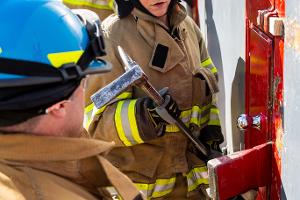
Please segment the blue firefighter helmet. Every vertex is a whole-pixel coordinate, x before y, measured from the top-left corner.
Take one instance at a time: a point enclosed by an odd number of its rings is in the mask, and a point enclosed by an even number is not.
[[[73,12],[58,0],[0,0],[0,94],[0,117],[12,112],[39,112],[40,108],[48,105],[63,98],[67,98],[77,87],[80,80],[88,74],[101,73],[106,72],[110,70],[110,66],[103,60],[99,57],[105,55],[104,44],[100,27],[100,21],[92,11],[81,11]]]

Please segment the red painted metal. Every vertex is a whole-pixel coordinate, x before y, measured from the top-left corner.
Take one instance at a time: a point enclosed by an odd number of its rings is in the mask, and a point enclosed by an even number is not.
[[[281,191],[281,171],[282,137],[283,131],[282,122],[283,116],[282,112],[283,104],[283,63],[284,41],[283,36],[273,36],[269,31],[269,17],[273,16],[280,17],[285,17],[285,0],[246,0],[246,62],[245,105],[246,114],[250,120],[257,115],[261,115],[263,119],[262,126],[260,130],[250,127],[245,131],[245,146],[246,150],[234,153],[233,155],[225,156],[212,160],[208,163],[210,179],[210,184],[214,190],[211,194],[218,199],[226,199],[244,192],[250,189],[258,188],[257,200],[264,200],[266,199],[279,200]]]
[[[250,149],[238,152],[227,156],[223,156],[209,161],[208,163],[208,167],[210,175],[215,174],[214,179],[210,180],[214,183],[209,183],[215,186],[217,195],[216,199],[224,200],[237,195],[245,192],[251,189],[266,185],[270,183],[271,179],[271,173],[269,173],[271,167],[271,163],[272,143],[266,143]]]
[[[268,18],[271,16],[285,17],[285,0],[246,0],[246,48],[246,108],[246,114],[252,116],[261,113],[266,114],[268,126],[260,131],[249,129],[246,134],[245,141],[245,147],[250,148],[261,143],[269,141],[273,141],[272,154],[272,166],[269,171],[272,173],[272,180],[271,184],[264,188],[260,188],[257,199],[280,199],[281,185],[281,162],[282,142],[281,140],[283,131],[282,127],[283,87],[283,47],[284,42],[283,37],[274,37],[269,32],[269,27]],[[261,64],[255,62],[256,59],[261,60]],[[259,72],[257,76],[257,68]]]
[[[249,47],[248,51],[249,59],[245,61],[249,63],[249,67],[247,76],[249,81],[246,84],[247,95],[246,100],[246,113],[250,116],[262,115],[268,118],[264,120],[267,120],[261,130],[250,128],[245,132],[245,148],[247,149],[265,143],[270,140],[271,136],[269,134],[269,121],[268,119],[270,115],[269,111],[270,93],[269,95],[270,87],[270,75],[273,49],[272,48],[273,43],[271,39],[259,29],[255,26],[250,26],[249,41]]]

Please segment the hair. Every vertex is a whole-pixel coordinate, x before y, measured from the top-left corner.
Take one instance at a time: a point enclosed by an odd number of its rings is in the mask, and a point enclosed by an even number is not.
[[[31,133],[34,128],[35,130],[35,128],[39,122],[41,118],[40,116],[36,116],[36,117],[31,118],[27,120],[17,124],[8,126],[4,126],[0,127],[0,131],[2,134],[6,134],[23,133]]]

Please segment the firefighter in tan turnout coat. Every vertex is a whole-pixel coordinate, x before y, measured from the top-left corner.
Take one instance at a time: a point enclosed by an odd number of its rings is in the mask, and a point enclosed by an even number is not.
[[[94,137],[106,141],[115,141],[117,146],[105,157],[110,161],[133,181],[137,188],[145,194],[148,199],[207,199],[208,175],[205,159],[193,146],[184,134],[175,126],[167,123],[159,117],[155,111],[153,103],[138,87],[133,87],[121,94],[114,100],[100,109],[96,108],[89,98],[95,91],[109,83],[124,72],[117,49],[118,44],[139,64],[148,76],[150,81],[158,91],[168,86],[168,93],[172,98],[172,104],[167,108],[174,116],[178,115],[174,106],[180,110],[180,117],[183,121],[192,131],[208,148],[219,151],[219,144],[223,142],[215,96],[218,90],[217,83],[217,70],[208,54],[204,41],[199,29],[192,19],[186,15],[186,11],[176,0],[156,1],[152,0],[128,1],[118,0],[118,15],[108,17],[102,24],[108,50],[106,58],[113,64],[113,71],[106,76],[91,77],[88,82],[85,113],[85,126]]]
[[[55,199],[66,200],[82,200],[111,199],[111,195],[106,192],[106,187],[113,186],[125,200],[142,199],[141,195],[131,181],[108,161],[103,156],[113,147],[113,143],[106,142],[89,138],[83,130],[84,92],[83,78],[88,74],[107,72],[109,69],[104,61],[94,58],[104,54],[103,44],[95,43],[102,35],[96,35],[94,31],[99,24],[97,22],[84,25],[79,18],[63,5],[60,1],[48,0],[7,1],[0,1],[0,153],[0,199],[32,200],[36,199],[51,200]],[[93,51],[91,47],[98,46],[98,51]]]

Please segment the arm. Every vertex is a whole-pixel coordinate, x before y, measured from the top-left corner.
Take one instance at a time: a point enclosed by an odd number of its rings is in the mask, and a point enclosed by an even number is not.
[[[202,142],[203,142],[209,147],[214,150],[216,150],[221,151],[219,145],[220,144],[224,141],[224,138],[222,134],[219,116],[219,110],[217,106],[217,99],[216,94],[212,92],[211,106],[210,108],[208,124],[203,128],[202,127],[201,132],[199,137]],[[194,24],[194,29],[197,35],[198,43],[199,41],[200,54],[201,64],[200,62],[200,67],[207,69],[216,77],[216,81],[218,81],[218,72],[208,52],[202,35],[200,29],[196,26],[198,25]]]
[[[119,96],[107,105],[97,110],[89,98],[96,90],[106,85],[124,72],[124,70],[116,54],[116,45],[110,45],[114,42],[109,41],[108,55],[105,59],[111,62],[113,66],[113,71],[105,76],[99,76],[95,78],[90,78],[88,82],[86,94],[85,125],[85,126],[94,137],[108,141],[115,141],[117,146],[131,146],[143,143],[146,141],[156,138],[161,128],[161,124],[156,124],[150,115],[146,99],[142,98],[134,99],[132,93],[132,89],[130,89]]]

